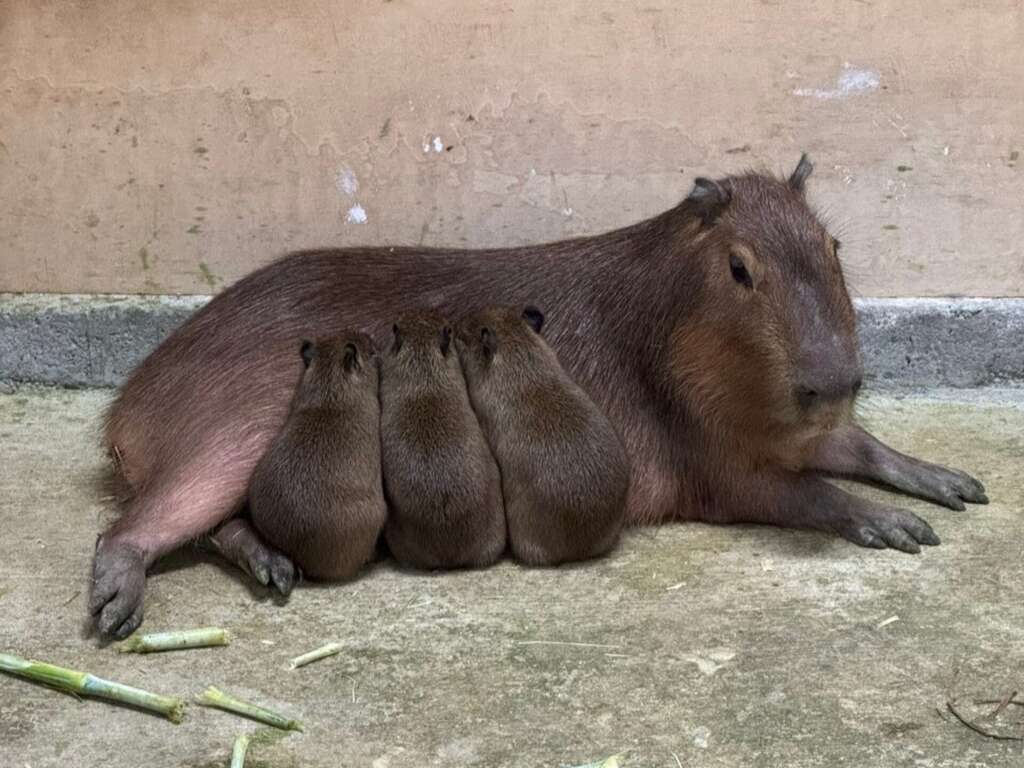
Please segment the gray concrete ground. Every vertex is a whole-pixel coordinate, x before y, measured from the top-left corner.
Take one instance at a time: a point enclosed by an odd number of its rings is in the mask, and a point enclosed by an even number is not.
[[[922,766],[1020,766],[1023,742],[994,740],[970,731],[944,711],[948,695],[960,696],[970,718],[992,709],[970,703],[1024,688],[1024,583],[1022,579],[1024,391],[989,390],[937,398],[877,396],[863,404],[865,421],[898,448],[975,472],[987,485],[993,504],[957,513],[905,498],[902,503],[929,519],[945,543],[918,556],[866,550],[820,534],[753,527],[686,525],[632,531],[614,556],[582,567],[531,571],[507,563],[485,572],[418,576],[384,565],[354,584],[299,588],[285,606],[204,554],[182,553],[149,579],[145,630],[223,625],[238,638],[231,647],[151,656],[120,655],[85,634],[87,575],[94,538],[110,513],[94,485],[103,460],[98,448],[97,417],[108,391],[20,390],[0,398],[0,648],[165,692],[192,696],[211,683],[303,719],[307,732],[282,736],[225,713],[193,707],[180,727],[136,711],[69,697],[0,674],[0,766],[224,766],[235,735],[250,731],[264,736],[249,753],[255,766],[566,766],[626,751],[625,766]],[[333,639],[346,645],[343,654],[296,672],[285,669],[288,658]],[[985,726],[1024,735],[1024,707],[1013,705]]]

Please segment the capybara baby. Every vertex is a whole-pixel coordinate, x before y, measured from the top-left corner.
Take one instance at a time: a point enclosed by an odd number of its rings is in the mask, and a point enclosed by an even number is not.
[[[566,374],[553,351],[540,335],[545,318],[539,309],[506,307],[481,310],[460,321],[457,341],[473,406],[500,468],[510,548],[517,560],[534,565],[550,565],[587,559],[608,552],[616,542],[625,518],[630,473],[628,456],[614,428],[584,391]]]
[[[452,342],[452,328],[440,314],[426,311],[402,315],[394,325],[392,342],[381,354],[381,419],[383,472],[389,515],[385,530],[387,546],[398,562],[425,569],[487,566],[500,558],[506,546],[506,526],[499,471],[471,407],[458,356]]]
[[[146,570],[161,556],[210,530],[241,508],[253,468],[285,419],[296,376],[289,352],[300,338],[362,326],[383,342],[396,315],[411,307],[430,306],[451,318],[471,307],[535,304],[556,309],[544,333],[565,369],[609,419],[624,440],[632,471],[626,518],[636,525],[678,520],[764,523],[825,531],[864,546],[916,551],[939,540],[926,521],[897,506],[861,498],[826,481],[833,474],[875,481],[957,509],[986,500],[983,485],[965,473],[910,458],[879,442],[856,424],[852,406],[862,383],[856,320],[839,259],[840,244],[813,212],[805,192],[812,165],[804,157],[787,179],[756,172],[696,181],[685,199],[657,216],[615,231],[535,246],[474,251],[417,247],[327,249],[291,254],[240,280],[199,310],[133,371],[107,415],[105,444],[135,496],[99,542],[94,560],[91,608],[103,633],[124,635],[140,623]]]
[[[381,480],[379,370],[371,339],[361,333],[350,333],[312,343],[307,341],[300,346],[305,369],[295,391],[288,417],[253,473],[248,496],[253,523],[263,538],[293,559],[304,574],[316,579],[344,579],[352,577],[372,558],[387,515]]]

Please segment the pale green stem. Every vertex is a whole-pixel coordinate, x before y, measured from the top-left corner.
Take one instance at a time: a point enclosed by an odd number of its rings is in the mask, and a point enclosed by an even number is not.
[[[62,691],[77,695],[94,696],[130,705],[158,713],[175,723],[180,723],[184,715],[184,702],[178,698],[164,696],[100,678],[93,675],[33,660],[27,660],[10,654],[0,654],[0,670],[31,680],[42,683]]]
[[[263,707],[239,700],[211,686],[199,697],[198,702],[201,706],[215,707],[259,721],[284,730],[291,730],[302,731],[303,727],[299,721],[287,718]]]
[[[290,663],[291,669],[295,669],[320,660],[338,654],[343,650],[344,646],[339,643],[331,643],[292,659]]]
[[[216,646],[225,646],[230,644],[230,635],[226,630],[217,628],[202,628],[192,630],[176,631],[133,636],[118,646],[118,651],[124,653],[146,653]]]
[[[249,736],[243,735],[237,738],[234,744],[230,766],[230,768],[244,768],[245,759],[250,740]]]

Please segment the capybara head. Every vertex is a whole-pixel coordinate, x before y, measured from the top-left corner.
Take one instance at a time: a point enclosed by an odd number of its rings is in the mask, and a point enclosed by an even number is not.
[[[377,355],[371,338],[366,334],[352,331],[312,342],[305,339],[301,344],[300,353],[304,366],[299,392],[301,404],[308,405],[333,400],[337,396],[353,388],[369,388],[376,392],[379,380]]]
[[[688,307],[672,334],[670,369],[679,393],[715,417],[741,427],[751,419],[772,419],[778,428],[826,427],[847,415],[862,382],[854,312],[838,256],[840,245],[807,204],[804,185],[813,168],[805,155],[786,181],[752,173],[715,181],[699,178],[682,208],[688,212],[693,263],[700,286],[694,306]]]
[[[478,311],[464,318],[458,325],[457,346],[467,375],[474,374],[483,379],[510,362],[522,362],[537,354],[550,354],[548,346],[539,340],[545,317],[540,310],[532,306],[524,307],[494,307]]]
[[[406,313],[399,317],[392,327],[392,343],[385,353],[385,357],[400,362],[404,361],[428,363],[445,359],[454,359],[452,347],[452,327],[442,315],[433,311],[425,310]]]

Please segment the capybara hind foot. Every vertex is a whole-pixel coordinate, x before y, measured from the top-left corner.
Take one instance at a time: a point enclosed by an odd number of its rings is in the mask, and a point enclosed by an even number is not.
[[[297,568],[287,556],[265,543],[246,519],[236,517],[227,521],[210,534],[210,541],[215,549],[224,557],[248,573],[264,586],[272,585],[284,596],[288,596],[292,590],[297,579]]]
[[[99,630],[104,636],[122,639],[134,632],[141,624],[143,617],[143,601],[146,575],[144,561],[140,552],[130,546],[105,537],[99,537],[95,554],[89,607],[90,612],[96,619]]]

